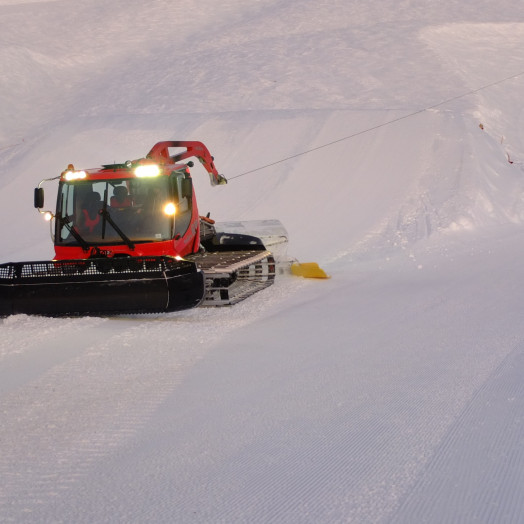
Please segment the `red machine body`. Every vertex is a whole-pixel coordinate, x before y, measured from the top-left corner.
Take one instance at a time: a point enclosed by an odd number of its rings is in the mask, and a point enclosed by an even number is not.
[[[80,259],[101,255],[107,257],[127,255],[132,256],[184,256],[197,252],[200,246],[200,221],[197,203],[189,169],[193,164],[180,162],[189,157],[197,157],[207,171],[213,185],[225,183],[225,179],[219,175],[214,165],[212,157],[204,144],[194,141],[165,141],[156,144],[145,158],[119,164],[105,165],[100,168],[78,171],[71,165],[60,176],[54,231],[55,260]],[[119,201],[116,195],[122,191],[126,197]],[[179,149],[173,155],[169,150],[174,148]]]

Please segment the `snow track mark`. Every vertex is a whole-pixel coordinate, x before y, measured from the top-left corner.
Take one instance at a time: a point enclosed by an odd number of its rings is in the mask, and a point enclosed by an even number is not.
[[[53,520],[57,507],[68,507],[67,514],[73,515],[76,510],[68,495],[76,485],[75,492],[81,492],[82,480],[98,471],[97,464],[103,464],[107,456],[118,456],[118,451],[146,425],[165,398],[180,384],[188,370],[208,352],[220,338],[230,331],[247,324],[274,307],[279,300],[300,287],[300,280],[283,278],[280,283],[233,308],[200,308],[176,314],[143,316],[124,316],[112,319],[93,318],[69,319],[54,319],[20,316],[4,319],[2,326],[6,335],[0,346],[3,351],[0,394],[0,445],[5,452],[0,455],[0,522],[24,522]]]
[[[519,344],[504,360],[480,388],[442,440],[440,445],[420,476],[419,481],[391,520],[392,523],[422,522],[439,524],[459,522],[520,522],[524,513],[524,438],[523,434],[524,420],[524,384],[521,379],[524,368],[524,344]],[[506,512],[511,507],[511,513]]]

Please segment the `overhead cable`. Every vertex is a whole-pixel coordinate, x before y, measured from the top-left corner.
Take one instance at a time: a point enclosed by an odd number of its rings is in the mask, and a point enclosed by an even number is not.
[[[419,114],[436,108],[454,101],[479,92],[486,89],[519,77],[524,75],[524,71],[507,77],[455,96],[430,106],[411,112],[407,114],[387,121],[346,136],[321,145],[295,154],[275,161],[265,165],[255,168],[232,177],[228,177],[228,181],[259,171],[287,161],[336,144],[387,126],[412,117]]]

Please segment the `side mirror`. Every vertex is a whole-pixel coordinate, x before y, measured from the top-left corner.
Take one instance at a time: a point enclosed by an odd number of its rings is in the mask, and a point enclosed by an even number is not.
[[[44,207],[44,189],[40,187],[34,189],[34,207],[40,209]]]

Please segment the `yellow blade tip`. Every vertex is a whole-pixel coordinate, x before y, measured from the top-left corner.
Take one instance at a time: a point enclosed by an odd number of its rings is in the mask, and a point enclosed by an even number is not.
[[[291,266],[291,270],[292,274],[297,276],[301,276],[305,278],[311,278],[326,279],[331,277],[326,274],[324,270],[320,268],[318,264],[314,262],[310,262],[308,263],[293,263]]]

